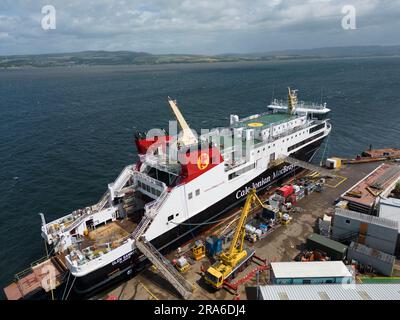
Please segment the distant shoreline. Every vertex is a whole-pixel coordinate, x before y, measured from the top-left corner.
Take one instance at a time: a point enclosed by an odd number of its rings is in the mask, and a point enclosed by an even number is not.
[[[0,70],[7,70],[11,71],[16,70],[56,69],[77,69],[101,67],[149,67],[153,66],[156,67],[169,66],[212,65],[222,65],[242,63],[264,63],[295,62],[319,60],[337,60],[383,58],[400,58],[400,54],[395,54],[391,55],[365,55],[343,56],[307,56],[285,57],[274,57],[262,58],[246,59],[242,58],[238,59],[224,59],[209,61],[189,61],[191,60],[183,61],[174,61],[174,60],[162,62],[148,63],[108,63],[100,64],[92,63],[70,64],[32,65],[33,64],[10,65],[4,66],[2,61],[0,59]]]

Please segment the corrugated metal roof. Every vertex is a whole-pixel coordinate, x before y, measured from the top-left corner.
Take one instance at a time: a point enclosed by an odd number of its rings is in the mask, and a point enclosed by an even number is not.
[[[271,268],[276,278],[284,279],[289,278],[309,278],[332,277],[351,277],[352,275],[346,266],[342,261],[317,261],[313,262],[271,262]]]
[[[336,208],[335,211],[335,216],[338,216],[350,218],[363,222],[366,222],[371,224],[380,225],[389,228],[394,229],[398,229],[398,222],[392,220],[365,214],[362,213],[349,210],[340,208]]]
[[[320,285],[276,285],[260,286],[260,292],[263,300],[282,300],[282,296],[287,300],[400,300],[400,284],[328,284],[322,284]]]
[[[400,199],[392,198],[381,198],[379,202],[381,204],[385,204],[390,205],[395,207],[400,208]]]
[[[369,247],[359,243],[352,242],[350,245],[350,250],[354,250],[354,251],[366,256],[372,257],[376,259],[384,262],[393,264],[395,260],[395,256],[390,255],[381,251]]]

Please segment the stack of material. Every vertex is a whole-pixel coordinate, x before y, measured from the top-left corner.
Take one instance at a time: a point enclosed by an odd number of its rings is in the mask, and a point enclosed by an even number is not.
[[[395,257],[378,250],[374,249],[358,243],[352,242],[348,250],[348,260],[355,260],[360,264],[364,266],[370,266],[375,270],[383,275],[388,276],[392,276],[394,266],[395,262]]]
[[[284,202],[285,204],[285,198],[277,194],[273,194],[269,199],[269,203],[273,208],[280,209],[280,208]]]
[[[303,197],[304,199],[305,194],[304,187],[302,186],[294,185],[295,194],[296,198],[296,201],[298,201],[302,199]]]
[[[387,196],[392,189],[394,184],[400,179],[400,166],[393,164],[385,163],[381,165],[341,196],[342,200],[348,201],[348,208],[351,210],[367,214],[372,214],[376,204],[378,198]]]
[[[321,219],[319,219],[319,231],[321,235],[325,237],[329,237],[330,236],[331,228],[331,223],[332,217],[329,216],[325,214],[323,218]]]

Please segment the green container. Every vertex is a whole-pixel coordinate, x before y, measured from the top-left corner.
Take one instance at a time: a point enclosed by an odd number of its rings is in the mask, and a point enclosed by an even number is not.
[[[333,240],[318,234],[312,233],[307,239],[306,246],[308,250],[312,251],[317,250],[326,254],[334,261],[340,261],[345,259],[346,257],[348,247],[339,242]]]

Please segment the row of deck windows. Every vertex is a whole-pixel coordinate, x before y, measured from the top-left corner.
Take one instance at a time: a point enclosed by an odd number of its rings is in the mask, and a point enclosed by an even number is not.
[[[228,179],[230,180],[235,178],[255,168],[255,163],[252,164],[241,169],[233,173],[229,174]]]
[[[159,196],[161,195],[161,191],[150,186],[140,181],[138,181],[138,186],[144,190],[154,195]]]
[[[324,132],[321,132],[311,137],[296,144],[291,146],[288,148],[288,152],[292,151],[292,150],[296,149],[301,146],[312,141],[313,140],[324,135]]]

